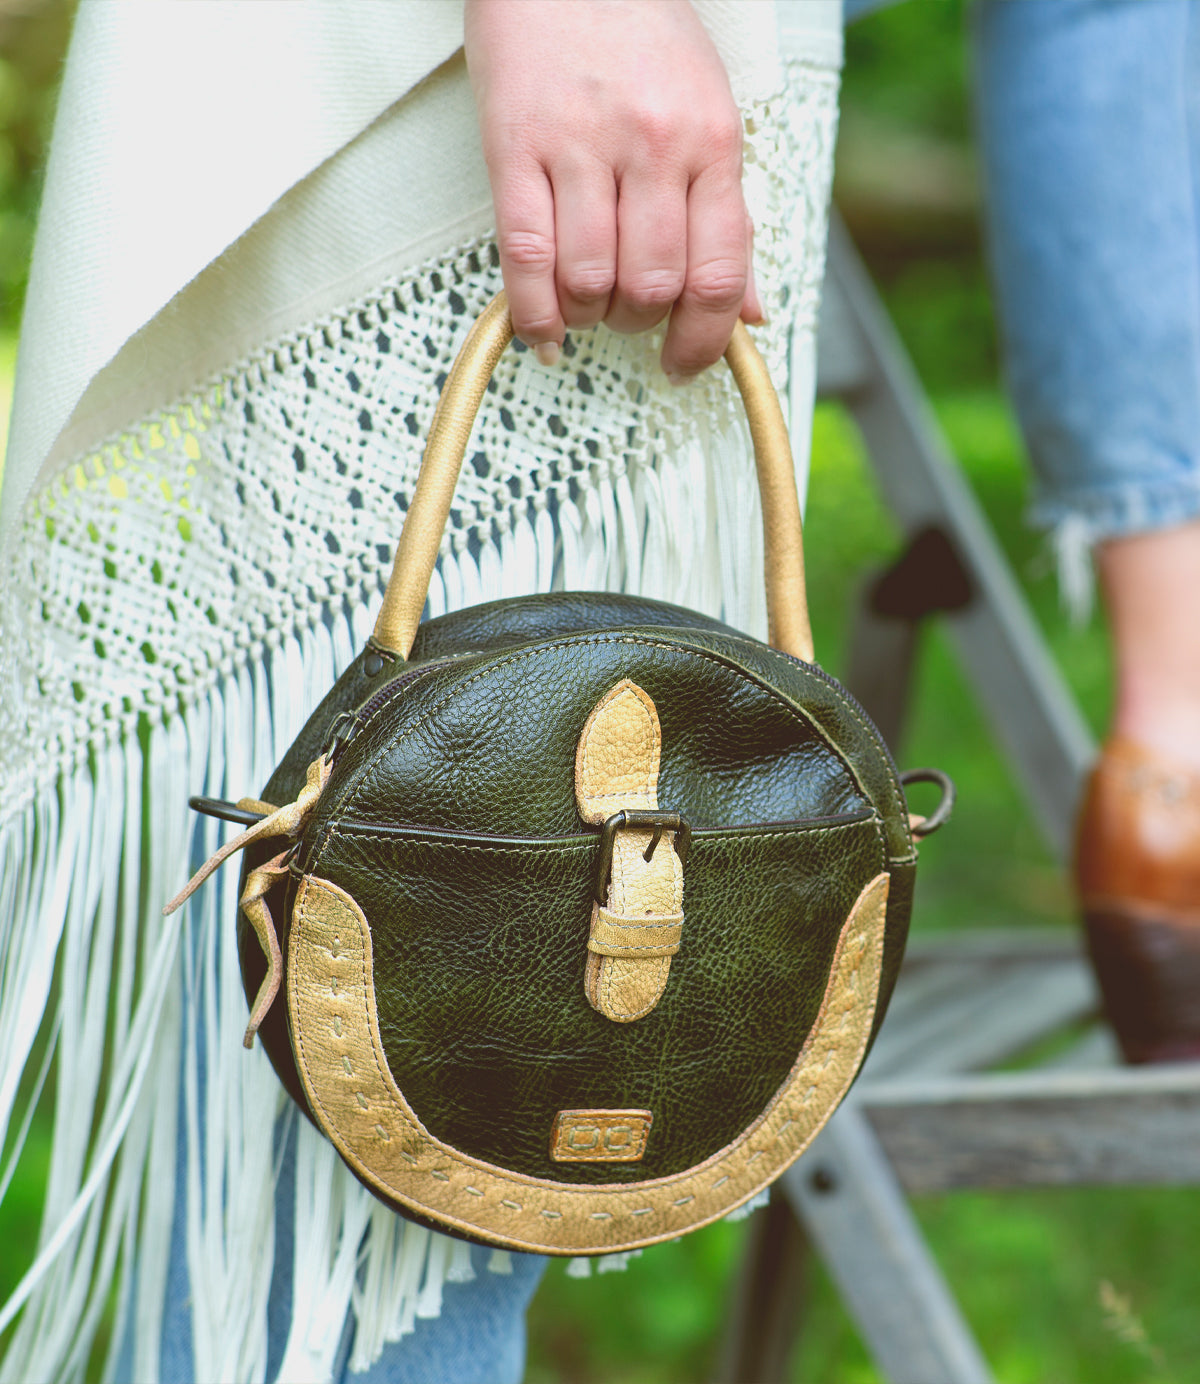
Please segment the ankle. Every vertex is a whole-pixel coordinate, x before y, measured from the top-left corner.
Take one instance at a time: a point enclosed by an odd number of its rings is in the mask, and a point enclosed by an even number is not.
[[[1192,700],[1143,700],[1121,699],[1113,719],[1108,743],[1120,741],[1142,748],[1152,757],[1183,772],[1200,771],[1200,703]]]

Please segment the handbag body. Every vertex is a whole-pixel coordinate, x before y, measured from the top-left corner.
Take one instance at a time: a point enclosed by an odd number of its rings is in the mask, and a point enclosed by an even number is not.
[[[443,392],[375,634],[310,719],[256,803],[243,802],[244,855],[239,946],[252,1023],[287,1089],[374,1194],[421,1223],[499,1247],[572,1255],[628,1250],[673,1237],[723,1216],[775,1179],[808,1145],[851,1086],[880,1022],[902,957],[917,853],[901,779],[879,734],[852,696],[813,662],[804,595],[799,512],[784,425],[760,359],[741,328],[728,356],[748,408],[764,502],[770,645],[685,609],[633,595],[560,593],[496,602],[419,623],[472,418],[512,329],[501,299],[477,323]]]

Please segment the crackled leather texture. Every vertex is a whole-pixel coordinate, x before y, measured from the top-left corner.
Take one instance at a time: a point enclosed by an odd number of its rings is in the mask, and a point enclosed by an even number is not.
[[[914,853],[904,801],[889,754],[856,703],[827,675],[693,613],[637,598],[570,593],[475,608],[422,625],[409,662],[374,668],[369,649],[341,678],[260,795],[269,802],[291,801],[339,713],[369,704],[376,708],[344,750],[303,838],[292,878],[267,901],[279,926],[286,967],[297,873],[327,879],[354,899],[371,927],[380,1036],[395,1083],[433,1136],[473,1157],[560,1183],[623,1183],[676,1173],[720,1151],[762,1113],[796,1061],[822,1002],[839,933],[860,890],[881,871],[890,874],[879,999],[872,1021],[877,1029],[900,962],[910,909]],[[576,742],[596,702],[625,677],[643,687],[659,712],[664,748],[658,786],[660,808],[684,813],[696,831],[686,868],[686,928],[658,1007],[634,1024],[615,1024],[589,1007],[580,982],[586,954],[598,833],[581,822],[573,782]],[[548,1139],[559,1110],[651,1109],[655,1128],[643,1161],[633,1164],[552,1163]],[[307,1108],[282,1004],[274,1005],[259,1033],[288,1090]],[[246,991],[256,994],[266,965],[245,920],[239,933]],[[267,858],[248,851],[247,872]]]
[[[672,960],[670,983],[652,1011],[632,1024],[616,1024],[589,1006],[581,984],[591,914],[592,838],[533,843],[436,840],[345,826],[326,846],[313,873],[335,882],[355,899],[371,927],[380,1033],[391,1073],[432,1135],[474,1157],[530,1175],[565,1181],[622,1182],[679,1173],[724,1147],[760,1113],[793,1064],[821,1004],[838,935],[863,884],[884,868],[877,824],[869,817],[837,826],[695,835],[689,852],[686,944]],[[654,1113],[655,1137],[637,1166],[557,1165],[549,1160],[547,1139],[557,1112],[569,1108],[644,1108]],[[743,887],[746,873],[757,881],[753,892]]]
[[[889,879],[883,872],[866,883],[846,919],[832,957],[828,982],[815,1022],[791,1069],[760,1115],[714,1156],[671,1176],[620,1183],[581,1184],[530,1177],[505,1166],[476,1159],[437,1139],[420,1121],[394,1079],[380,1041],[370,927],[347,891],[309,875],[300,886],[293,922],[296,962],[288,979],[288,1009],[304,1086],[323,1129],[352,1170],[384,1199],[449,1229],[507,1247],[558,1254],[599,1253],[649,1245],[709,1223],[754,1195],[776,1177],[815,1136],[846,1093],[866,1050],[879,980]]]

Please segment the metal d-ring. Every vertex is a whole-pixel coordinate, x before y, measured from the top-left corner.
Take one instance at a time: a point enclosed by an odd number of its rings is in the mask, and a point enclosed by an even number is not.
[[[935,784],[941,788],[942,796],[935,810],[912,828],[912,835],[919,839],[926,837],[940,828],[950,818],[956,799],[956,790],[952,779],[944,772],[934,768],[926,767],[909,770],[899,775],[900,784],[905,787],[910,783],[926,782]]]
[[[613,814],[602,824],[600,836],[600,849],[595,878],[594,897],[601,906],[607,905],[607,896],[616,832],[623,828],[654,828],[653,834],[644,856],[647,861],[651,860],[665,830],[675,832],[674,848],[682,867],[685,863],[692,832],[688,821],[680,813],[635,809],[626,809]]]

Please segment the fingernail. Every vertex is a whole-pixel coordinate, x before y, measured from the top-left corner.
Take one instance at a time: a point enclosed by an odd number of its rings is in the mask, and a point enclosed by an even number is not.
[[[680,387],[689,384],[696,378],[696,374],[686,374],[679,372],[666,372],[666,377],[669,383],[674,387]]]
[[[560,347],[556,342],[550,341],[537,344],[534,348],[536,357],[542,365],[550,367],[556,365],[560,358]]]

